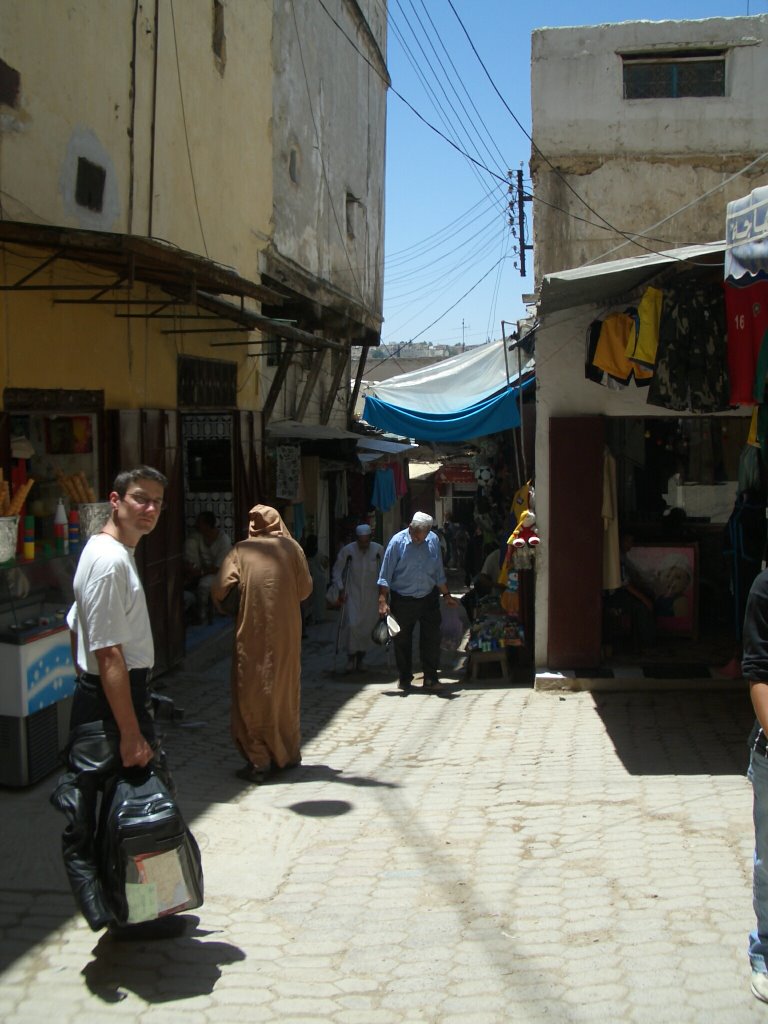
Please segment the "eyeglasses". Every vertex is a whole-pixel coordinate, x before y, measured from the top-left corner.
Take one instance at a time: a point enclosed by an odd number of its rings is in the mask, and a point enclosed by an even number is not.
[[[146,508],[152,505],[160,513],[166,506],[165,501],[161,498],[157,498],[151,497],[139,491],[126,492],[125,497],[130,497],[135,504],[142,508]]]

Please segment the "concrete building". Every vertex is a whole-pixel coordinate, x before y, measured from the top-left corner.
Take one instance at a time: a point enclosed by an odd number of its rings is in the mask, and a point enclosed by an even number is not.
[[[627,257],[721,238],[725,203],[747,193],[765,179],[765,121],[760,100],[768,88],[768,16],[683,21],[644,21],[537,30],[532,34],[531,71],[533,146],[530,171],[534,182],[535,277],[538,284],[545,274],[580,266],[587,262]],[[639,235],[636,245],[627,239]]]
[[[281,500],[291,520],[292,498],[276,489],[280,420],[302,421],[315,447],[304,468],[306,513],[327,523],[327,488],[321,487],[322,436],[346,437],[349,405],[348,363],[351,343],[378,344],[381,308],[387,9],[378,3],[335,0],[330,5],[276,0],[154,0],[126,5],[3,0],[0,4],[0,277],[3,293],[0,327],[0,373],[3,382],[0,458],[7,479],[20,468],[9,438],[25,434],[35,449],[21,469],[37,479],[32,495],[40,532],[47,530],[59,492],[56,473],[84,472],[99,497],[104,497],[116,468],[143,460],[165,470],[171,481],[168,510],[141,552],[161,668],[177,662],[183,653],[181,555],[184,533],[201,508],[211,508],[234,539],[244,535],[247,510],[256,500]],[[87,429],[87,452],[51,443],[53,420]]]
[[[656,676],[674,675],[669,663],[686,660],[704,679],[718,675],[714,669],[738,651],[739,609],[730,594],[732,579],[723,537],[737,493],[740,455],[747,439],[751,406],[730,402],[725,368],[726,328],[724,313],[714,348],[697,351],[699,329],[692,326],[676,336],[675,363],[665,365],[664,389],[657,364],[652,383],[590,376],[590,341],[607,317],[637,308],[649,286],[687,303],[697,295],[722,314],[723,243],[706,244],[724,236],[726,204],[767,181],[768,133],[759,100],[766,85],[768,17],[747,17],[688,22],[644,22],[543,30],[533,34],[533,170],[536,187],[534,230],[540,325],[537,335],[536,510],[542,543],[537,552],[535,662],[543,685],[550,669],[574,678],[595,677],[608,660],[625,677],[649,678],[640,661],[654,661]],[[603,597],[609,575],[603,559],[610,531],[619,525],[634,532],[636,541],[646,548],[682,548],[694,567],[687,620],[659,622],[656,646],[646,653],[628,650],[624,665],[616,665],[616,647],[632,638],[609,635]],[[719,389],[716,399],[695,391],[693,358]],[[610,459],[614,459],[615,487],[610,490]]]

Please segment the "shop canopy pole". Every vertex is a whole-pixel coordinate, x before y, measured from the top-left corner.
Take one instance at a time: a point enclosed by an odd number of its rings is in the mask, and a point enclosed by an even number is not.
[[[522,369],[520,345],[519,337],[516,343],[518,360],[518,388],[519,404],[520,426],[520,440],[521,454],[523,465],[523,483],[527,482],[528,476],[525,451],[524,436],[523,403],[522,374]]]
[[[509,336],[517,348],[518,364],[518,376],[517,380],[520,426],[520,453],[518,457],[518,442],[515,438],[514,446],[516,467],[519,486],[527,482],[527,469],[525,457],[524,438],[522,382],[522,372],[520,348],[518,333],[515,332]],[[509,370],[505,329],[506,321],[502,320],[501,324],[507,380],[509,386]],[[520,462],[521,458],[523,466],[523,477],[520,476]]]

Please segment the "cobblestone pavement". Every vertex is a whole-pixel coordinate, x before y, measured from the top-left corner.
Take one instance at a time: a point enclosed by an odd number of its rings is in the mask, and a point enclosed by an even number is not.
[[[743,683],[726,693],[537,693],[526,685],[467,680],[455,670],[446,695],[398,694],[394,667],[380,651],[380,665],[355,676],[334,675],[334,631],[331,623],[312,627],[304,648],[304,765],[255,788],[233,776],[239,762],[228,736],[228,641],[160,682],[186,714],[166,732],[182,805],[203,850],[207,898],[181,938],[125,944],[91,932],[74,913],[58,852],[63,820],[46,803],[54,777],[26,790],[4,790],[0,895],[0,1019],[6,1024],[119,1021],[248,1024],[252,1022],[367,1024],[480,1024],[566,1022],[739,1024],[768,1018],[768,1008],[750,996],[745,941],[751,922],[751,792],[744,776],[750,715]]]

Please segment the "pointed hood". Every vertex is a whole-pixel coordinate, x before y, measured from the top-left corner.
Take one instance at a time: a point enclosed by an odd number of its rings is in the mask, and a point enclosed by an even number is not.
[[[263,536],[268,534],[280,536],[291,537],[290,532],[276,509],[265,505],[257,504],[249,511],[249,527],[248,534],[250,538]]]

